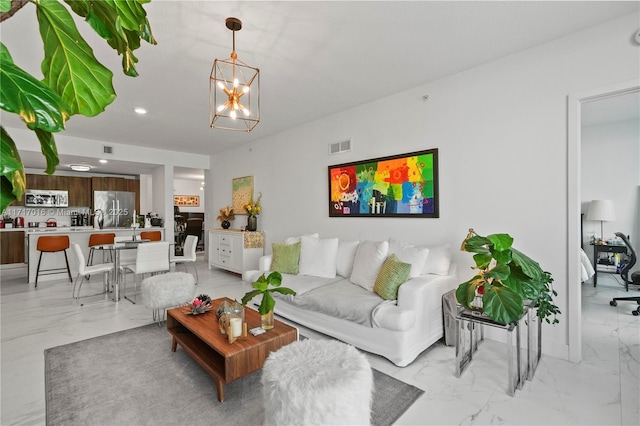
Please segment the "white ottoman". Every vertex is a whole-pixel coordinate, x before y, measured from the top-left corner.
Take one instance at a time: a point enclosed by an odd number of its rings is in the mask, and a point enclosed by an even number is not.
[[[196,288],[196,282],[194,276],[188,273],[182,272],[170,272],[168,273],[155,275],[145,278],[141,284],[144,307],[153,309],[153,319],[158,321],[159,326],[164,319],[165,309],[184,305],[189,303],[193,300]]]
[[[290,344],[269,355],[263,367],[262,378],[266,425],[369,425],[373,386],[373,373],[365,356],[354,347],[338,341],[312,340],[308,339]]]

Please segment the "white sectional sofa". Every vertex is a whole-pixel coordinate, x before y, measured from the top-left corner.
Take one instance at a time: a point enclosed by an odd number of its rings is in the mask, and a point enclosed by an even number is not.
[[[260,270],[244,272],[243,280],[252,283],[262,274],[276,269],[283,274],[282,286],[296,290],[297,296],[276,295],[275,313],[294,322],[388,359],[398,366],[407,366],[422,352],[444,335],[442,304],[442,295],[458,286],[456,267],[451,261],[451,248],[447,245],[432,247],[417,247],[391,239],[387,241],[343,241],[336,238],[321,239],[314,235],[288,238],[284,244],[273,244],[273,253],[262,257],[259,264]],[[295,258],[296,246],[299,250],[299,257]],[[394,288],[401,282],[397,290],[397,300]]]

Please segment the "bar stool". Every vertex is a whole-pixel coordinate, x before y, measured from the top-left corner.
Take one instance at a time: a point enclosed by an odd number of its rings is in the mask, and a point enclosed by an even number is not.
[[[37,241],[37,250],[40,252],[36,275],[35,286],[37,289],[38,279],[39,275],[43,275],[58,274],[64,272],[65,268],[54,268],[44,269],[41,271],[40,267],[43,253],[53,253],[62,251],[64,254],[66,264],[66,271],[69,277],[69,281],[73,282],[71,274],[66,250],[70,247],[69,236],[40,236]]]
[[[87,266],[93,265],[93,258],[95,247],[98,246],[108,244],[114,244],[115,237],[115,233],[96,233],[90,235],[88,245],[90,249],[87,262]],[[110,250],[109,253],[111,262],[113,262],[113,258]]]
[[[162,235],[161,231],[142,231],[140,234],[140,238],[143,240],[158,241],[162,241]]]

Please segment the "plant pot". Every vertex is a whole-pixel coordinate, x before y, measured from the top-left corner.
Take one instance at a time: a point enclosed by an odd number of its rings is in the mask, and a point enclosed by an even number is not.
[[[231,223],[227,220],[225,220],[221,222],[221,227],[224,229],[229,229],[231,225]]]
[[[257,217],[255,216],[248,216],[246,230],[249,231],[256,231],[257,229]]]
[[[265,330],[269,330],[273,328],[274,326],[274,317],[273,310],[272,310],[267,313],[268,314],[261,315],[261,327]]]

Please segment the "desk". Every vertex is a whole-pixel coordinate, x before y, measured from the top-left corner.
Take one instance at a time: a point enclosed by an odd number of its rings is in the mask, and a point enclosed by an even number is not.
[[[594,288],[597,284],[598,266],[598,259],[600,253],[620,253],[627,254],[627,249],[625,245],[616,245],[596,244],[592,244],[594,251],[594,271],[595,269],[594,278]]]
[[[126,250],[137,249],[138,245],[142,243],[151,242],[147,239],[141,240],[135,240],[119,242],[112,244],[107,244],[103,245],[95,246],[95,248],[105,250],[111,250],[115,252],[114,261],[115,266],[114,271],[115,276],[114,285],[113,300],[117,303],[120,299],[119,288],[121,283],[120,264],[120,254],[122,250]]]

